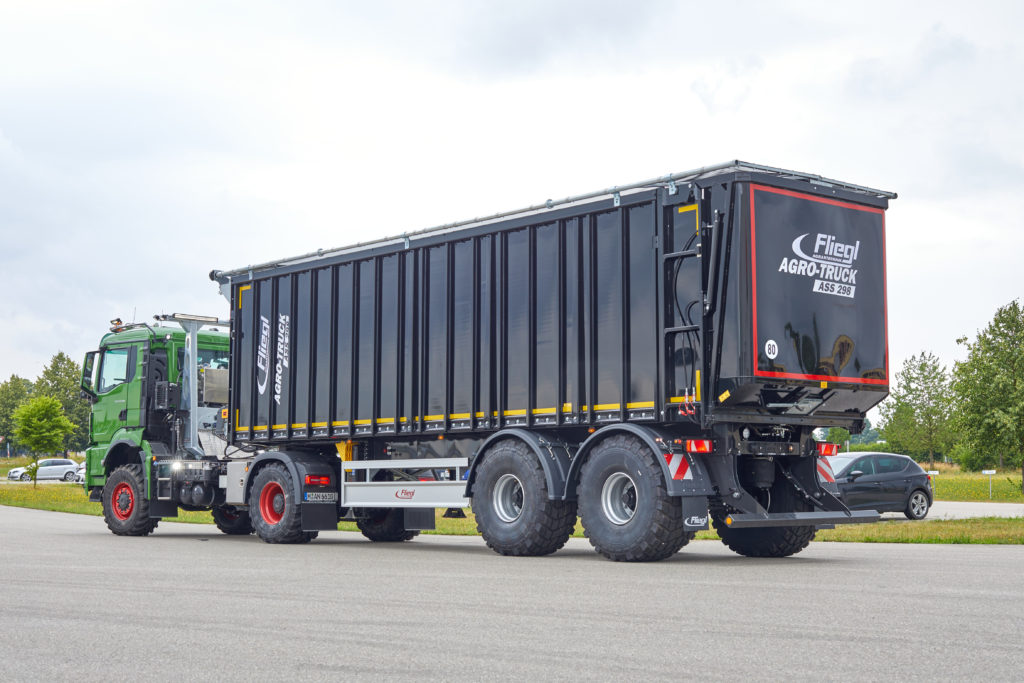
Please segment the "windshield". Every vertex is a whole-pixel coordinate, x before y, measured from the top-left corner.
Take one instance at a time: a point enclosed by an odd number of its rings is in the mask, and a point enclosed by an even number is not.
[[[834,475],[838,475],[858,456],[850,454],[846,454],[844,455],[838,455],[829,457],[829,462],[832,468]]]

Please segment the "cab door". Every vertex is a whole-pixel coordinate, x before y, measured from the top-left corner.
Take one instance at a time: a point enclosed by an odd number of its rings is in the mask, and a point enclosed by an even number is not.
[[[92,438],[99,445],[109,444],[115,433],[127,424],[128,410],[128,385],[134,370],[135,350],[134,345],[120,345],[103,348],[96,386],[97,397],[92,407]]]

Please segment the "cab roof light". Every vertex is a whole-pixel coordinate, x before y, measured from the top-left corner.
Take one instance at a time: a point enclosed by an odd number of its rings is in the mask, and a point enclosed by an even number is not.
[[[837,455],[839,450],[839,444],[837,443],[817,442],[817,450],[819,455],[827,457]]]
[[[686,439],[686,451],[692,454],[711,454],[713,449],[712,446],[712,440],[708,439]]]

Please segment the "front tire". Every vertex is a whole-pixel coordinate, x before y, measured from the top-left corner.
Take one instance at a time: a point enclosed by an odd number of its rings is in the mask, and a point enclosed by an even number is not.
[[[26,482],[31,481],[32,477],[29,473],[23,473],[20,477],[20,481]]]
[[[231,506],[226,505],[214,507],[211,512],[214,521],[218,529],[222,532],[228,535],[247,535],[252,534],[254,530],[249,511]]]
[[[356,520],[357,527],[366,538],[375,542],[401,542],[410,540],[419,534],[420,530],[406,530],[404,524],[404,511],[399,508],[366,509],[367,516]]]
[[[268,543],[294,544],[307,542],[315,537],[315,532],[302,532],[301,519],[298,503],[295,499],[295,489],[292,476],[281,463],[271,463],[259,471],[254,480],[250,493],[250,516],[254,530],[261,540]]]
[[[63,480],[66,482],[72,482],[75,478],[75,473],[74,471],[70,471],[64,474]]]
[[[574,529],[576,517],[576,506],[574,502],[549,499],[546,480],[541,463],[523,442],[513,439],[500,441],[486,452],[475,476],[472,508],[476,518],[477,528],[487,545],[499,554],[511,556],[541,556],[551,554],[563,547]]]
[[[613,561],[657,561],[672,556],[693,538],[694,533],[685,531],[681,501],[669,496],[661,467],[648,447],[639,438],[623,435],[610,437],[597,445],[581,469],[578,491],[580,515],[585,534],[598,553]]]
[[[144,536],[149,534],[157,527],[159,519],[149,517],[149,502],[145,497],[144,467],[140,464],[118,466],[107,479],[102,492],[102,503],[104,519],[109,529],[116,535],[131,536]]]
[[[912,520],[920,520],[925,518],[929,512],[930,506],[929,500],[927,494],[923,491],[917,488],[911,495],[908,500],[904,513],[906,517]]]

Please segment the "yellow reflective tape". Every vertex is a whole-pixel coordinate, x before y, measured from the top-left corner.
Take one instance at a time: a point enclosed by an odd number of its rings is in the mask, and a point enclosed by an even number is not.
[[[820,383],[820,387],[821,389],[825,389],[828,388],[828,382],[826,381],[821,381]]]
[[[572,403],[564,403],[562,407],[562,411],[565,412],[572,412]]]
[[[485,415],[485,413],[481,411],[479,411],[475,413],[475,417],[478,418],[483,418]]]
[[[402,423],[406,423],[408,420],[408,418],[406,417],[400,417],[399,420]]]
[[[328,426],[327,422],[315,422],[310,425],[314,428],[328,427],[326,426]]]
[[[307,423],[295,423],[291,425],[293,429],[302,429],[307,427]]]
[[[332,421],[332,426],[348,426],[349,422],[346,420],[344,421]]]
[[[444,420],[445,417],[444,414],[440,414],[436,415],[428,415],[424,416],[424,421],[439,421]]]
[[[245,291],[251,289],[252,285],[244,285],[239,288],[238,293],[238,308],[241,309],[242,305],[241,294]]]
[[[371,424],[372,420],[368,419],[356,419],[358,420],[354,420],[353,424],[356,425],[367,425]]]
[[[449,415],[449,418],[454,420],[461,419],[470,419],[470,413],[454,413]]]
[[[264,431],[268,430],[266,425],[261,425],[263,426],[254,426],[253,429],[255,431]]]
[[[554,407],[549,408],[541,408],[533,409],[532,414],[555,414],[558,410]]]
[[[275,430],[285,429],[287,428],[287,424],[276,424],[271,427]]]
[[[235,430],[238,431],[248,431],[249,428],[246,426],[237,426],[237,424]]]
[[[395,418],[391,417],[392,418],[378,418],[374,421],[378,424],[392,424],[395,422]]]
[[[699,205],[694,204],[690,205],[684,206],[678,208],[678,213],[683,213],[697,210],[698,206]]]
[[[596,411],[619,410],[622,406],[619,404],[597,404],[593,406],[593,410]]]
[[[697,370],[696,373],[695,399],[696,403],[701,401],[701,379],[700,370]]]
[[[654,408],[654,401],[646,401],[644,402],[637,402],[627,403],[627,409],[633,409]]]
[[[719,395],[718,399],[720,403],[724,403],[731,395],[730,391],[726,390],[720,395]]]
[[[513,409],[504,411],[503,416],[526,416],[526,409]]]
[[[235,409],[235,423],[236,429],[239,429],[238,425],[239,423],[239,409]]]

